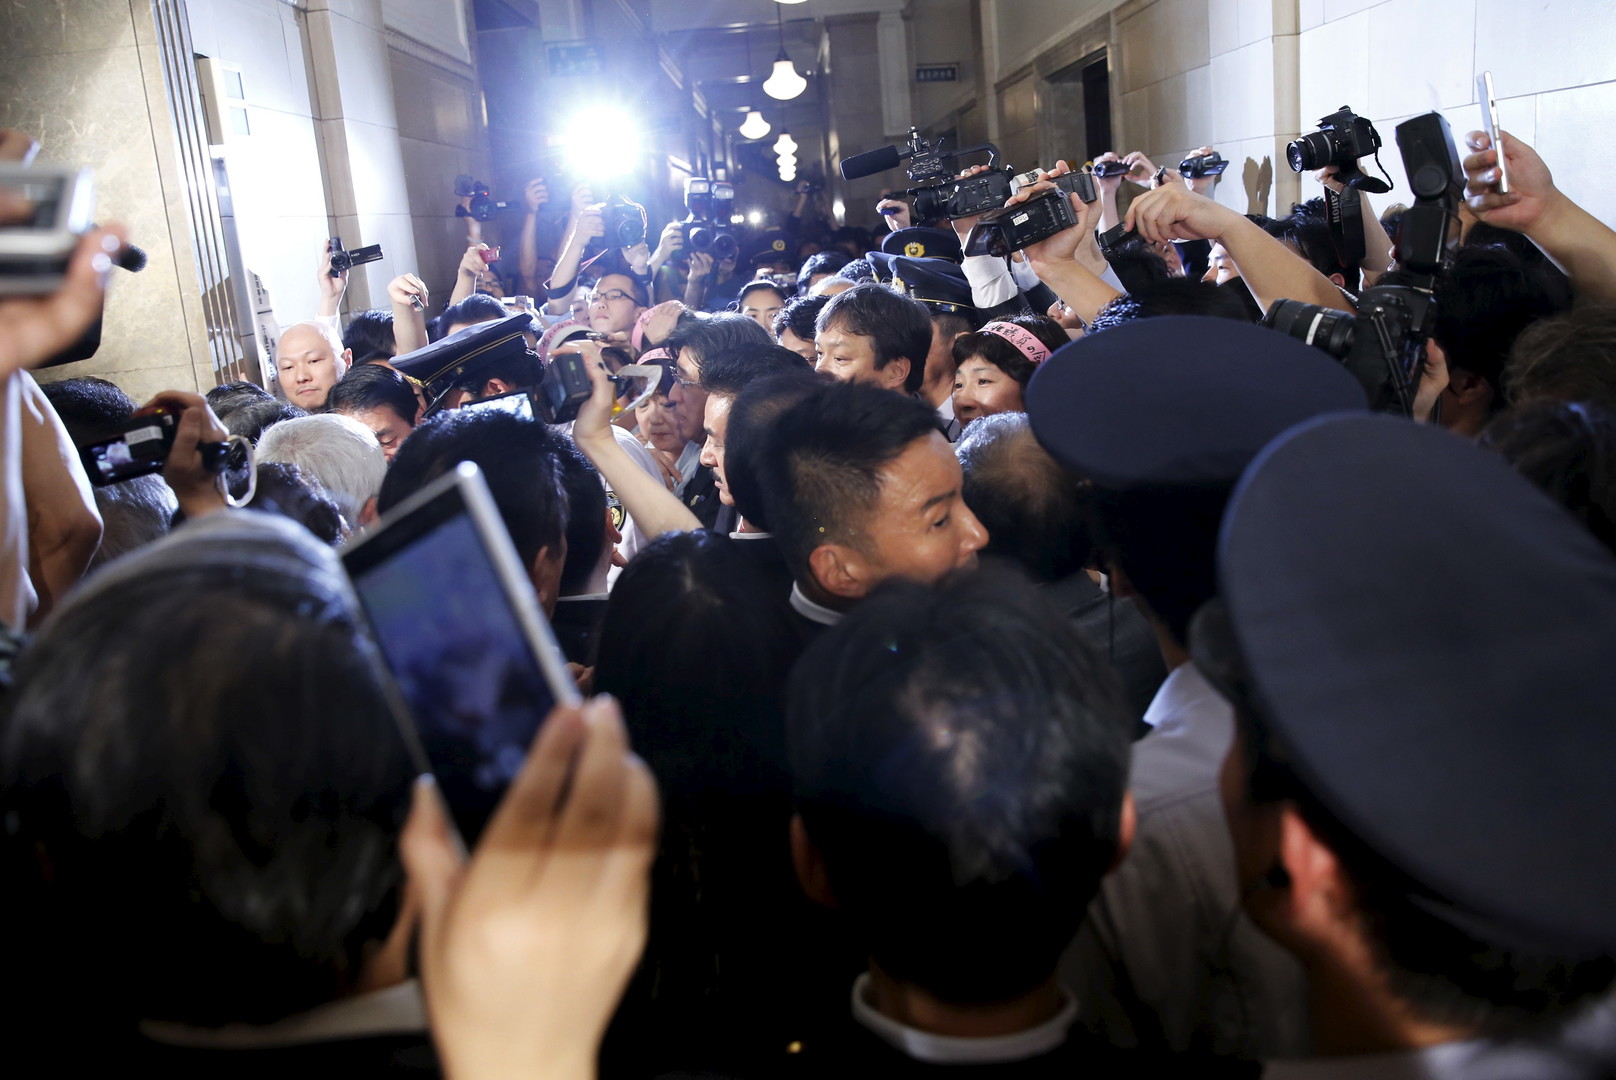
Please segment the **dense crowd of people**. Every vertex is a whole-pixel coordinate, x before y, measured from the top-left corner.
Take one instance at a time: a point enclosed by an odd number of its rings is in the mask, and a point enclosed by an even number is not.
[[[565,218],[546,223],[544,181],[530,183],[509,267],[474,240],[443,304],[411,273],[389,282],[390,308],[341,314],[347,277],[321,258],[319,310],[279,334],[273,379],[133,402],[110,381],[43,370],[100,318],[122,227],[87,232],[55,294],[0,298],[0,466],[5,472],[0,844],[9,1026],[76,1075],[121,1066],[168,1076],[730,1077],[967,1075],[1570,1078],[1616,1076],[1616,724],[1616,233],[1562,193],[1531,146],[1505,135],[1511,190],[1500,193],[1492,140],[1473,132],[1404,409],[1383,411],[1359,369],[1262,319],[1281,300],[1352,318],[1366,290],[1399,277],[1400,205],[1362,212],[1363,258],[1348,266],[1322,197],[1277,218],[1240,214],[1212,198],[1216,175],[1186,178],[1130,152],[1087,202],[1047,170],[1011,204],[1061,191],[1077,223],[1006,257],[963,254],[976,217],[925,222],[900,192],[881,201],[884,238],[819,223],[805,187],[789,222],[725,258],[693,249],[681,222],[630,248],[604,244],[608,207],[578,191]],[[476,466],[584,703],[555,707],[468,856],[439,783],[421,769],[390,673],[337,552],[392,523],[418,493],[468,461]],[[140,475],[90,475],[86,448],[145,426],[170,440]],[[30,139],[8,132],[0,152],[24,158]],[[419,581],[428,602],[455,586]]]

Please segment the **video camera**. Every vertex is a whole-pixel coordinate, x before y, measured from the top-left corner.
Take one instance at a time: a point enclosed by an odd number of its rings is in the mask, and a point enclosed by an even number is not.
[[[541,380],[529,393],[534,417],[548,424],[562,424],[575,420],[582,405],[589,400],[593,392],[587,366],[590,361],[583,353],[563,349],[550,357]],[[620,396],[613,406],[613,417],[631,411],[656,392],[663,370],[655,365],[625,365],[608,377],[621,392],[633,388],[635,382],[642,382],[634,399],[624,404]]]
[[[79,448],[80,459],[90,482],[96,486],[104,486],[163,471],[176,438],[179,417],[174,411],[162,406],[138,413],[113,428],[108,435],[89,442]],[[231,450],[230,442],[198,444],[203,468],[215,474],[224,470]]]
[[[1002,207],[1013,192],[1011,186],[1012,169],[998,165],[999,148],[990,143],[948,151],[920,137],[917,128],[909,129],[907,148],[902,151],[891,145],[840,160],[840,171],[844,179],[857,179],[883,172],[908,159],[907,175],[913,186],[906,191],[914,200],[916,218],[923,220],[941,217],[951,219],[973,216]],[[989,156],[989,171],[960,181],[954,178],[955,170],[945,163],[985,151]]]
[[[454,192],[457,198],[470,199],[469,205],[456,205],[455,217],[469,217],[479,222],[492,221],[498,214],[523,212],[523,207],[493,199],[488,185],[467,174],[461,174],[456,177]]]
[[[1222,176],[1230,163],[1214,150],[1209,154],[1187,157],[1179,163],[1179,173],[1186,179],[1199,179]]]
[[[1410,415],[1424,362],[1425,347],[1435,316],[1433,289],[1446,260],[1448,230],[1464,188],[1464,176],[1448,123],[1439,113],[1433,112],[1406,121],[1396,128],[1396,138],[1415,200],[1403,217],[1398,231],[1396,268],[1360,296],[1356,315],[1291,300],[1276,301],[1263,322],[1268,326],[1320,348],[1336,358],[1366,386],[1376,410]]]
[[[1098,194],[1092,174],[1085,170],[1052,178],[1057,190],[1043,193],[1017,205],[1004,206],[982,213],[966,239],[963,249],[966,256],[981,255],[1005,257],[1078,224],[1078,219],[1066,195],[1075,193],[1082,202],[1091,203],[1097,200]],[[1013,178],[1012,183],[1016,191],[1037,181],[1038,171],[1033,171]]]
[[[686,181],[684,200],[688,215],[683,225],[687,250],[711,255],[717,261],[739,257],[739,243],[733,234],[728,231],[733,211],[734,189],[731,183],[693,176]]]
[[[0,222],[0,295],[50,295],[62,286],[71,257],[83,233],[90,228],[95,193],[90,169],[36,167],[0,163],[0,210],[6,214]]]
[[[356,266],[378,261],[384,257],[380,244],[351,250],[345,250],[341,238],[334,236],[329,238],[330,262],[329,276],[336,277],[347,272]]]

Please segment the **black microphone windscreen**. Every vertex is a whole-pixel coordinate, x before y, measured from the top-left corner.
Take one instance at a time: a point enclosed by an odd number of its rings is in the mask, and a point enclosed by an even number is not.
[[[896,147],[890,145],[840,160],[840,171],[844,180],[858,179],[889,170],[897,166],[901,160],[900,152]]]
[[[115,259],[116,263],[125,270],[131,272],[139,272],[147,266],[148,260],[148,254],[143,249],[135,245],[126,243]]]

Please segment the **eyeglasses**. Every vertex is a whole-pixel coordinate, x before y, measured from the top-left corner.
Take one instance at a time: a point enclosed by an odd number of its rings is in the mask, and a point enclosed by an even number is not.
[[[591,292],[585,295],[586,302],[591,306],[603,302],[628,300],[632,302],[635,298],[631,295],[619,289],[612,289],[604,292]]]

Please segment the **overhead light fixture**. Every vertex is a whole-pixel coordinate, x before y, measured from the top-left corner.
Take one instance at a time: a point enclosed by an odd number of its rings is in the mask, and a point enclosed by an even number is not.
[[[777,165],[781,168],[790,168],[794,169],[798,163],[798,159],[793,155],[781,155],[777,160]]]
[[[783,18],[780,10],[777,6],[777,21],[779,30],[780,48],[773,66],[773,73],[763,84],[763,90],[770,96],[778,100],[790,100],[799,96],[806,88],[807,82],[795,69],[784,46],[783,29]]]
[[[781,168],[778,175],[781,181],[789,183],[795,181],[796,177],[796,170],[793,168]]]
[[[798,145],[788,132],[782,132],[772,147],[775,152],[780,155],[793,154],[797,151]]]
[[[777,3],[785,5],[796,5],[807,1],[805,0],[776,0]]]
[[[748,112],[744,121],[739,127],[738,132],[742,137],[748,140],[759,140],[766,136],[771,130],[771,126],[759,110],[753,109]]]

